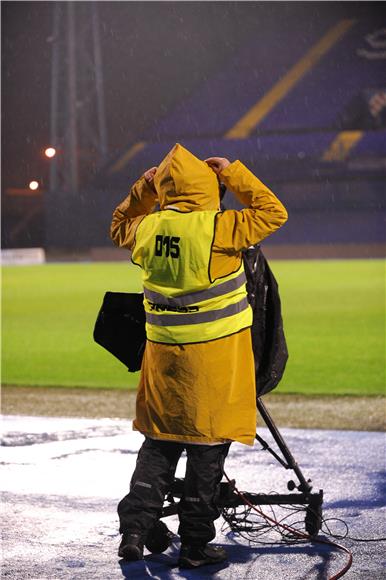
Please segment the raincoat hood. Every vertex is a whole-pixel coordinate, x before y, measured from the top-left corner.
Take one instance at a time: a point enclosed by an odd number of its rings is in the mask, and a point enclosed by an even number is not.
[[[166,209],[176,209],[180,211],[215,210],[219,209],[219,184],[215,172],[203,161],[196,157],[181,145],[177,143],[161,162],[154,177],[154,185],[156,189],[161,210]]]

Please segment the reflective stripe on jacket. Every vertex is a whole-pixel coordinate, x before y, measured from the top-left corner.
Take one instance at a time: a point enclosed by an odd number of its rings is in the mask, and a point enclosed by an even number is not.
[[[133,262],[143,268],[143,280],[145,300],[147,338],[154,342],[170,344],[184,344],[204,342],[227,336],[252,325],[252,312],[247,300],[246,281],[243,265],[236,271],[223,278],[212,281],[209,276],[211,251],[217,211],[212,210],[182,213],[171,210],[164,210],[145,217],[138,227],[132,257]]]

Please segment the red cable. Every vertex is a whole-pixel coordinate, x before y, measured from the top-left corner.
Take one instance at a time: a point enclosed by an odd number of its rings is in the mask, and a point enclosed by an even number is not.
[[[250,507],[265,519],[278,526],[294,534],[302,539],[306,539],[312,542],[333,546],[347,553],[349,558],[347,564],[335,575],[329,578],[329,580],[337,580],[343,576],[350,568],[353,560],[352,555],[349,549],[342,545],[332,541],[312,538],[310,535],[299,531],[294,528],[278,522],[268,516],[251,503],[237,488],[234,482],[230,480],[230,479],[224,471],[224,474],[229,483],[245,504]]]

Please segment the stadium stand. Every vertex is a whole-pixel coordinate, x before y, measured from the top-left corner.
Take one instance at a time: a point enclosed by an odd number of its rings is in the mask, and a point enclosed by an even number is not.
[[[385,92],[384,77],[386,59],[385,30],[372,17],[359,21],[354,19],[320,20],[316,17],[305,26],[300,22],[297,30],[289,26],[279,38],[264,30],[246,43],[223,68],[164,118],[156,120],[140,142],[133,143],[107,167],[102,177],[106,187],[122,196],[128,184],[146,169],[162,158],[175,142],[181,142],[199,157],[222,155],[232,159],[239,158],[277,192],[288,206],[291,220],[269,243],[284,250],[284,246],[314,246],[322,256],[324,246],[328,255],[333,243],[342,254],[377,255],[383,252],[384,234],[384,182],[386,170]],[[227,207],[238,207],[230,195],[226,199]]]
[[[280,37],[264,27],[250,39],[213,75],[205,79],[198,88],[162,118],[155,119],[147,130],[117,155],[100,171],[90,187],[94,220],[82,219],[82,210],[78,211],[81,233],[76,243],[86,247],[110,245],[108,227],[112,209],[124,196],[129,186],[144,170],[160,161],[175,142],[180,142],[199,157],[218,155],[241,160],[276,192],[288,207],[290,218],[285,227],[267,242],[266,249],[273,248],[273,256],[357,256],[384,256],[386,151],[386,92],[385,88],[386,30],[380,21],[370,17],[362,19],[322,17],[316,14],[312,19],[283,28]],[[57,226],[52,245],[72,245]],[[232,196],[227,194],[225,202],[228,207],[238,207]],[[88,201],[83,210],[84,215],[89,215],[91,205]]]

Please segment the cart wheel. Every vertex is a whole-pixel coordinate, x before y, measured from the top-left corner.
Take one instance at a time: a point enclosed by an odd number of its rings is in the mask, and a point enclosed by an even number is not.
[[[322,524],[322,505],[309,505],[306,510],[305,523],[305,528],[308,533],[311,537],[316,537],[321,528]]]

